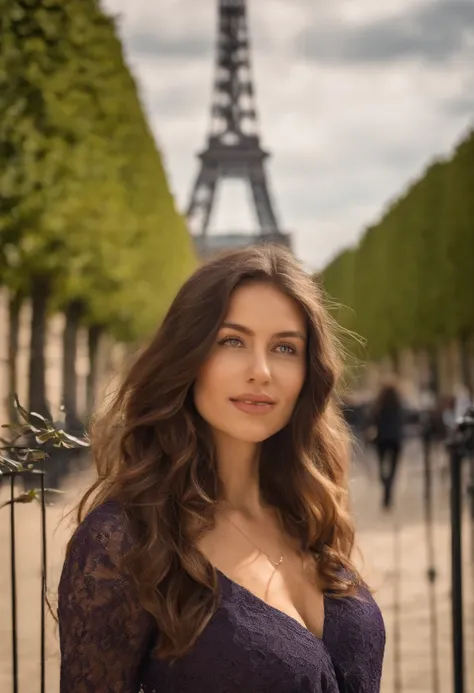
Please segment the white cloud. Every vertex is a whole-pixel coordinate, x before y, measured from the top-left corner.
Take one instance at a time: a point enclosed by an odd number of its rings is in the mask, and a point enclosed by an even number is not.
[[[317,4],[312,0],[269,0],[250,4],[254,72],[263,146],[273,154],[269,167],[270,183],[284,227],[294,231],[296,252],[312,267],[320,267],[342,247],[355,241],[364,227],[377,218],[387,200],[393,198],[435,155],[449,151],[474,112],[474,102],[466,98],[472,74],[473,55],[469,48],[432,63],[418,58],[378,62],[345,61],[343,50],[339,61],[315,60],[297,52],[298,37],[314,28],[339,27],[341,41],[349,27],[369,28],[392,17],[400,19],[434,4],[441,7],[444,0],[389,0],[383,3],[372,0],[338,0]],[[197,169],[196,152],[204,147],[209,119],[216,21],[214,0],[133,0],[106,0],[106,9],[123,14],[121,30],[127,48],[127,57],[138,80],[150,122],[164,156],[171,183],[179,205],[184,208]],[[214,223],[230,228],[247,228],[253,222],[241,189],[225,187]]]

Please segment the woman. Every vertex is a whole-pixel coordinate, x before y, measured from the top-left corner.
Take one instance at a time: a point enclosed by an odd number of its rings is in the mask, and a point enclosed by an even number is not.
[[[386,383],[381,387],[375,402],[372,421],[376,432],[375,443],[379,465],[379,475],[383,491],[382,505],[384,509],[390,509],[393,499],[393,490],[402,449],[404,418],[404,410],[402,398],[394,381]]]
[[[347,509],[347,435],[332,396],[340,365],[321,293],[288,251],[269,246],[237,250],[207,262],[183,285],[153,340],[130,369],[107,414],[95,424],[91,439],[99,476],[79,507],[79,526],[69,544],[59,588],[62,693],[203,693],[378,692],[385,638],[381,613],[350,560],[354,530]]]

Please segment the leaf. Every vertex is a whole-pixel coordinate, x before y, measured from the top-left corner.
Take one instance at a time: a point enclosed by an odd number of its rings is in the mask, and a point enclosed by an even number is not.
[[[5,464],[13,466],[13,468],[18,470],[22,468],[22,463],[15,460],[2,454],[0,454],[0,464],[5,463]]]
[[[33,489],[16,497],[12,501],[11,499],[7,501],[0,505],[0,509],[9,505],[13,503],[25,504],[30,503],[37,499],[37,489]]]
[[[21,461],[34,463],[35,462],[43,461],[49,457],[47,453],[41,450],[39,450],[28,448],[18,453],[18,456]]]
[[[50,425],[51,427],[52,423],[49,419],[47,419],[38,413],[34,412],[30,412],[30,417],[34,417],[37,418],[49,427]]]
[[[36,438],[37,442],[43,444],[50,441],[57,437],[57,432],[55,431],[47,431],[43,433],[41,433],[36,435]]]
[[[90,447],[90,443],[87,440],[79,438],[68,433],[64,431],[60,431],[61,435],[62,436],[68,441],[73,443],[78,447],[82,447],[86,448]]]
[[[28,423],[29,419],[29,415],[27,410],[22,407],[19,401],[17,394],[15,394],[14,397],[14,403],[15,407],[24,420],[24,421]]]
[[[43,461],[44,460],[48,458],[49,456],[48,454],[42,451],[38,450],[29,450],[28,453],[28,461],[33,462]]]

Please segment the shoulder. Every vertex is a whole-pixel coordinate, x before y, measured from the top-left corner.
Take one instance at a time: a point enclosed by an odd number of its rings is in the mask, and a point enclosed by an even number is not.
[[[354,592],[347,596],[337,596],[332,593],[327,594],[327,605],[331,607],[331,612],[334,617],[333,628],[337,629],[341,626],[351,633],[361,632],[361,628],[366,633],[372,633],[379,643],[383,646],[385,639],[385,627],[382,613],[371,589],[364,580],[355,576],[351,571],[344,569],[344,573],[355,587]]]
[[[124,507],[116,501],[110,500],[92,509],[79,524],[73,533],[69,547],[70,551],[78,551],[90,548],[101,548],[104,552],[119,556],[133,548],[134,538],[131,525]]]

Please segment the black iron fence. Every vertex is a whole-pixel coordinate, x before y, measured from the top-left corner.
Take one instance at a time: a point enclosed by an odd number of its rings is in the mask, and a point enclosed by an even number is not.
[[[4,471],[2,477],[9,482],[10,490],[10,497],[7,503],[9,507],[10,536],[11,616],[12,679],[12,693],[19,693],[18,631],[17,600],[18,587],[17,580],[17,558],[16,553],[17,549],[16,534],[16,507],[18,503],[26,502],[27,494],[17,495],[18,481],[23,482],[25,473],[20,471]],[[40,693],[45,693],[45,643],[46,639],[45,620],[47,577],[46,573],[47,567],[46,509],[45,504],[45,474],[43,470],[35,470],[28,473],[39,481],[39,499],[41,507],[41,591],[40,595],[41,605],[40,630],[39,636],[40,648]]]
[[[18,622],[17,519],[16,510],[19,504],[38,502],[41,508],[40,593],[40,626],[38,635],[40,662],[40,692],[45,693],[46,679],[46,621],[47,597],[47,541],[46,508],[53,500],[59,489],[62,480],[70,472],[72,467],[88,446],[88,441],[84,438],[73,434],[37,414],[30,414],[16,402],[21,423],[3,427],[9,430],[8,439],[0,438],[0,486],[8,488],[8,498],[0,506],[0,512],[9,510],[9,540],[10,548],[9,557],[11,622],[12,692],[19,693],[19,634]]]
[[[429,621],[429,639],[431,674],[427,689],[434,693],[440,693],[440,663],[438,619],[439,614],[436,582],[438,575],[436,564],[437,550],[434,537],[435,510],[433,506],[433,475],[432,454],[441,444],[446,451],[446,469],[449,475],[450,487],[449,507],[450,511],[450,580],[451,618],[453,693],[467,693],[466,681],[465,634],[464,615],[466,611],[463,575],[463,521],[465,502],[469,503],[471,538],[471,561],[474,567],[474,407],[470,407],[461,418],[450,426],[444,423],[438,410],[422,412],[407,410],[405,418],[406,433],[410,436],[416,435],[421,438],[423,453],[423,508],[426,540],[427,562],[426,578],[428,585]],[[347,407],[345,417],[362,447],[373,442],[365,434],[369,417],[367,412],[368,404],[357,407]],[[400,656],[400,599],[395,596],[393,608],[394,616],[393,642],[395,655],[394,690],[398,693],[403,691]],[[399,525],[394,523],[394,546],[399,547]],[[395,556],[397,566],[400,557]]]
[[[474,408],[470,408],[456,425],[448,442],[448,448],[450,455],[451,495],[451,584],[453,655],[453,693],[465,693],[465,657],[464,636],[463,605],[462,510],[462,492],[463,466],[469,459],[472,472],[474,449]],[[472,506],[474,502],[472,482],[472,476],[469,488],[471,497],[471,511],[474,512]]]

